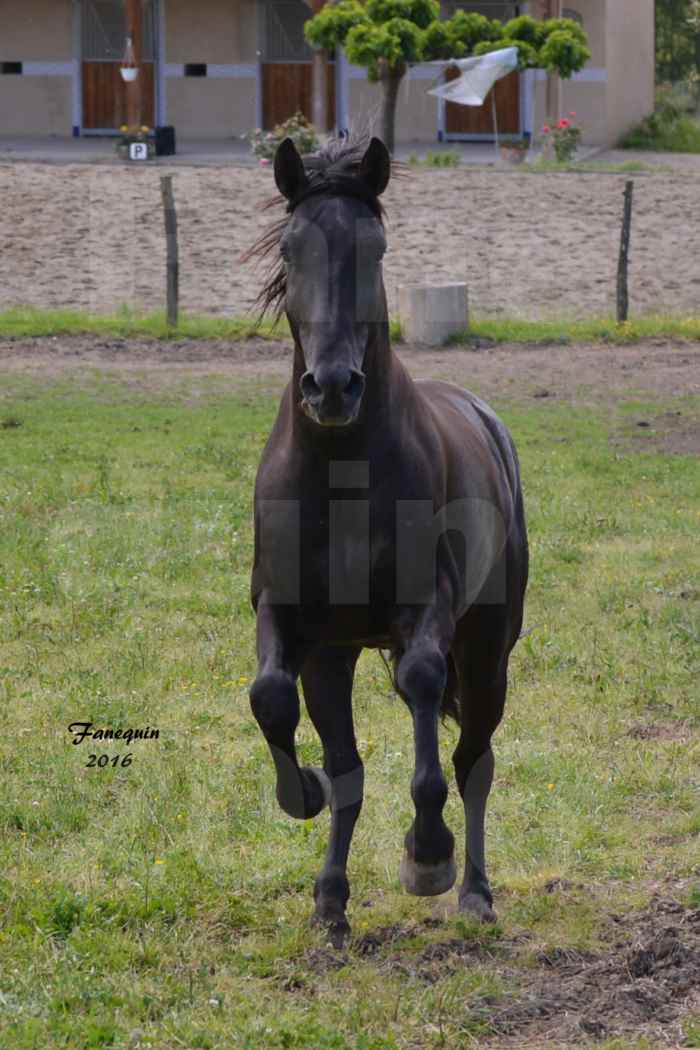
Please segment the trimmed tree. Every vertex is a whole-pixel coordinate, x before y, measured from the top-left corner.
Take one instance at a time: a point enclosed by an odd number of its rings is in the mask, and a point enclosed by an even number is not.
[[[396,104],[401,81],[411,63],[476,55],[511,46],[518,47],[520,69],[541,68],[567,79],[583,67],[590,57],[586,33],[577,21],[566,19],[536,20],[528,16],[521,16],[504,23],[479,14],[459,10],[449,19],[440,19],[439,0],[341,0],[336,4],[328,4],[305,24],[305,35],[311,46],[330,50],[343,46],[350,62],[367,68],[369,80],[381,84],[382,94],[380,134],[388,149],[393,153]]]

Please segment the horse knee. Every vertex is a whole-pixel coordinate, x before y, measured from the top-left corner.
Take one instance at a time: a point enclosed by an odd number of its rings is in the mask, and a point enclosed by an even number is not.
[[[300,717],[300,707],[298,693],[294,679],[288,674],[282,671],[269,671],[258,677],[252,686],[249,693],[251,708],[255,718],[266,737],[294,733]]]
[[[411,705],[424,701],[433,701],[437,703],[443,694],[447,679],[447,661],[443,654],[436,648],[416,648],[407,652],[399,663],[397,675],[397,684],[399,691]]]
[[[411,784],[411,793],[415,806],[421,809],[442,811],[448,796],[448,785],[439,766],[421,772],[415,775]]]

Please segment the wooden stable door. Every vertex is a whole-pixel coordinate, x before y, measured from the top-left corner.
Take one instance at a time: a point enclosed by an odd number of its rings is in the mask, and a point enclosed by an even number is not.
[[[289,118],[299,111],[310,121],[312,120],[312,68],[310,62],[263,62],[262,67],[263,126],[267,130]],[[329,63],[327,78],[327,103],[328,125],[327,130],[331,130],[335,124],[335,63]]]
[[[126,83],[121,77],[120,69],[125,52],[129,20],[128,15],[135,19],[134,46],[140,62],[138,93],[138,123],[152,127],[155,122],[155,80],[154,73],[155,41],[155,0],[81,0],[82,98],[83,115],[82,126],[84,130],[112,130],[129,123],[127,93],[134,90],[134,85]]]
[[[124,82],[119,72],[120,64],[103,61],[82,63],[83,90],[83,128],[87,130],[107,130],[116,129],[128,123],[127,90],[128,85]],[[141,122],[152,128],[155,122],[153,63],[143,63],[140,68],[139,76],[141,80]]]
[[[466,106],[455,103],[446,103],[445,125],[446,135],[483,136],[492,136],[494,131],[493,121],[492,96],[490,92],[481,107]],[[499,134],[516,135],[520,134],[520,74],[516,71],[497,81],[494,87],[496,94],[496,111]],[[448,67],[445,74],[447,80],[455,79],[459,74],[457,67]]]

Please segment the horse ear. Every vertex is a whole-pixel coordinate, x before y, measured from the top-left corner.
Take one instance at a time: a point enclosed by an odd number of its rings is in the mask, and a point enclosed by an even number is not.
[[[287,137],[281,143],[277,149],[274,160],[274,172],[276,184],[282,195],[291,201],[308,185],[308,181],[301,158],[291,138]]]
[[[372,137],[369,145],[362,159],[359,169],[359,176],[365,181],[376,196],[380,195],[385,189],[389,181],[391,172],[391,160],[390,155],[384,143],[376,137]]]

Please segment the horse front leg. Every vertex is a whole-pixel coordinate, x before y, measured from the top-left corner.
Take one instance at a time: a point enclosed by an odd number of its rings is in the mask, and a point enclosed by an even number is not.
[[[277,779],[276,794],[279,805],[288,815],[300,819],[315,817],[330,802],[331,788],[328,778],[323,770],[313,767],[300,768],[296,754],[295,733],[300,717],[300,705],[296,682],[301,655],[294,643],[289,622],[291,616],[287,610],[267,604],[264,593],[260,599],[257,611],[257,635],[258,673],[249,693],[252,711],[267,741],[275,766]]]
[[[431,896],[447,892],[454,884],[457,875],[454,860],[454,838],[441,816],[449,790],[440,764],[438,738],[438,723],[442,699],[447,679],[447,659],[450,639],[446,630],[440,631],[432,613],[428,612],[413,632],[409,643],[399,661],[396,676],[398,691],[409,707],[413,720],[415,752],[415,770],[411,785],[411,793],[415,808],[415,818],[405,838],[405,849],[400,870],[400,879],[407,892],[420,896]]]
[[[352,711],[352,689],[355,666],[360,649],[328,648],[313,653],[303,665],[301,676],[307,709],[322,742],[324,753],[324,769],[332,784],[330,837],[323,867],[314,885],[315,910],[311,922],[326,927],[333,945],[341,948],[351,931],[346,916],[346,907],[350,892],[346,871],[353,831],[361,810],[363,798],[364,770],[356,745]]]
[[[463,719],[460,738],[453,759],[456,777],[465,812],[466,846],[464,879],[459,890],[459,908],[483,922],[495,922],[497,917],[493,907],[493,897],[487,876],[485,854],[485,818],[487,802],[492,785],[494,769],[494,755],[491,746],[491,735],[502,714],[506,690],[505,680],[470,690],[462,699]]]

